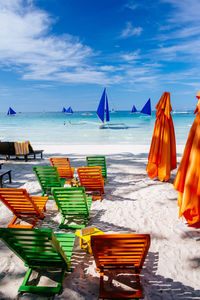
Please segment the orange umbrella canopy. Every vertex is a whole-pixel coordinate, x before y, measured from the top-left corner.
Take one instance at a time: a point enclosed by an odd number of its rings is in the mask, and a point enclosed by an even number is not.
[[[174,187],[178,192],[179,217],[184,216],[189,224],[193,224],[200,221],[200,100],[198,100],[197,106],[195,110],[194,114],[198,113],[197,114],[194,121],[189,133],[187,141],[181,161],[174,183]]]
[[[196,98],[200,99],[200,91],[199,91],[196,96]]]
[[[153,134],[149,155],[148,159],[147,172],[150,178],[158,177],[162,181],[167,181],[170,177],[170,172],[177,167],[176,158],[176,150],[175,135],[173,123],[171,115],[172,108],[170,102],[170,93],[164,92],[158,103],[156,107],[156,119]]]

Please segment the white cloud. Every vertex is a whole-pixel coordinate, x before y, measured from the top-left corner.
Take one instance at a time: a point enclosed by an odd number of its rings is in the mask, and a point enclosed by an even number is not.
[[[169,10],[170,12],[168,16],[168,25],[162,26],[161,25],[160,30],[165,31],[167,32],[159,37],[160,40],[179,39],[184,39],[196,36],[198,37],[200,33],[200,26],[199,28],[200,17],[199,13],[200,9],[200,1],[198,0],[186,0],[182,1],[176,0],[161,0],[162,2],[171,4],[173,10]]]
[[[121,55],[121,58],[125,61],[129,62],[133,62],[139,59],[140,59],[139,52],[140,51],[135,51],[133,52],[125,53]]]
[[[183,42],[175,43],[169,45],[167,44],[160,47],[151,51],[149,55],[157,58],[157,60],[167,61],[171,61],[187,63],[191,62],[196,64],[196,65],[200,63],[200,51],[199,53],[200,45],[200,39],[194,39],[196,40],[191,39],[193,40],[188,40]]]
[[[131,9],[131,10],[135,10],[138,6],[138,4],[133,1],[131,1],[125,5],[125,7]]]
[[[138,76],[142,75],[147,74],[145,75],[150,74],[150,72],[149,68],[145,67],[137,67],[135,66],[132,68],[127,69],[126,74],[130,76],[131,77],[135,77],[135,80]]]
[[[21,72],[23,79],[42,80],[61,80],[66,82],[103,83],[114,82],[120,79],[115,77],[110,79],[110,74],[108,77],[106,68],[99,70],[90,63],[90,59],[96,55],[91,48],[82,44],[79,39],[67,34],[60,36],[56,36],[50,33],[50,31],[53,21],[46,12],[34,7],[33,1],[15,0],[0,0],[0,64],[1,68],[12,68]]]
[[[170,3],[175,9],[171,15],[169,19],[170,22],[177,23],[194,22],[199,22],[200,20],[200,13],[199,15],[200,7],[200,1],[198,0],[186,0],[182,1],[178,0],[161,0],[161,1],[166,3]]]
[[[170,4],[170,6],[165,16],[165,26],[159,27],[163,34],[154,35],[154,39],[162,43],[157,43],[157,47],[155,49],[151,49],[148,54],[147,52],[146,58],[155,58],[159,62],[165,63],[164,71],[168,70],[168,62],[173,62],[178,65],[178,70],[174,69],[173,75],[168,72],[168,80],[172,79],[171,82],[173,81],[177,83],[189,82],[190,80],[194,80],[197,75],[194,70],[193,66],[200,67],[200,29],[199,25],[200,17],[199,13],[200,7],[200,0],[186,0],[182,1],[176,0],[161,0],[161,2]],[[185,72],[186,69],[192,72]]]
[[[112,72],[117,71],[115,70],[119,69],[111,65],[103,65],[105,66],[100,66],[100,68],[99,69],[103,71],[107,71]]]
[[[45,77],[45,80],[52,81],[50,80],[61,82],[81,83],[100,84],[108,85],[110,84],[119,83],[122,79],[122,77],[118,75],[114,75],[110,77],[107,76],[107,73],[101,72],[102,71],[97,71],[89,67],[83,67],[85,68],[77,67],[72,70],[73,71],[67,72],[68,71],[52,72],[47,70],[46,73],[39,71],[41,70],[36,70],[35,72],[27,73],[22,77],[25,79],[32,79],[43,80]]]
[[[127,38],[133,36],[140,36],[143,30],[142,27],[133,27],[131,23],[132,22],[127,22],[126,27],[122,32],[120,36],[120,38]]]

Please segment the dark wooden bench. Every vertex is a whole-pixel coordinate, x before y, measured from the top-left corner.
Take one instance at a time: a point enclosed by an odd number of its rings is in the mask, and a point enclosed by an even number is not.
[[[29,152],[28,156],[33,155],[34,157],[34,159],[36,159],[36,155],[39,154],[41,156],[41,160],[43,158],[43,154],[44,150],[33,150],[33,152]]]
[[[31,156],[33,156],[35,160],[36,159],[36,155],[40,155],[42,160],[43,156],[43,151],[45,150],[33,150],[33,149],[30,143],[29,146],[29,153],[24,155],[25,154],[20,155],[16,155],[15,152],[14,142],[1,142],[0,140],[0,155],[4,155],[6,156],[6,160],[10,159],[11,156],[16,156],[16,158],[20,158],[21,157],[25,159],[25,161],[28,161],[28,157]]]
[[[9,182],[11,183],[12,182],[11,179],[11,170],[9,169],[0,169],[0,188],[4,187],[3,186],[3,179],[4,175],[8,174]]]
[[[33,150],[33,152],[29,152],[28,154],[20,154],[16,155],[16,158],[23,157],[24,157],[25,161],[28,161],[28,157],[31,156],[35,157],[33,158],[36,159],[36,155],[39,154],[41,157],[42,160],[43,156],[43,151],[45,150]]]

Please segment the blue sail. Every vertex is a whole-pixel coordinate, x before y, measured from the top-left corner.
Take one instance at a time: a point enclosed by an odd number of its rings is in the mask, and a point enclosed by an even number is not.
[[[108,122],[110,120],[109,113],[108,99],[106,94],[106,121]]]
[[[151,115],[151,104],[150,97],[149,99],[144,106],[141,111],[141,113],[149,115]]]
[[[67,112],[66,108],[64,107],[63,106],[62,112],[65,113]]]
[[[7,113],[7,115],[15,115],[16,113],[10,106]]]
[[[106,101],[106,106],[108,106],[106,99],[106,87],[103,92],[102,96],[100,100],[99,105],[97,109],[97,113],[96,111],[98,117],[99,117],[102,122],[104,122],[105,112],[105,103]],[[108,119],[109,117],[109,111],[108,113]]]
[[[137,111],[137,110],[134,104],[131,112],[132,113],[138,112]]]
[[[70,107],[64,112],[69,113],[71,113],[72,115],[73,111],[71,107]]]

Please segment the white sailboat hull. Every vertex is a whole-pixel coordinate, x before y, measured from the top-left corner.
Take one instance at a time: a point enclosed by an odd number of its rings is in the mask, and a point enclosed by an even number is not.
[[[104,124],[100,124],[99,127],[101,129],[126,129],[129,127],[125,125],[127,124],[121,123],[102,123]]]

